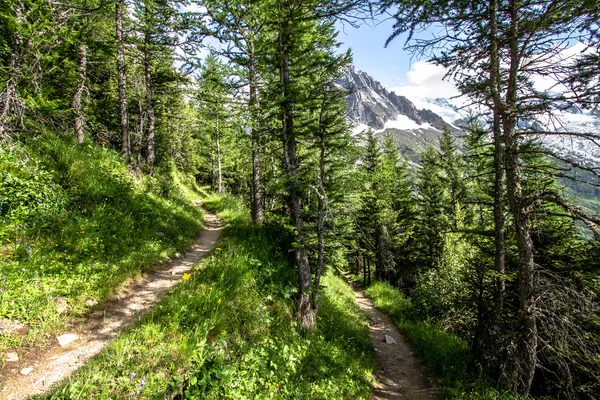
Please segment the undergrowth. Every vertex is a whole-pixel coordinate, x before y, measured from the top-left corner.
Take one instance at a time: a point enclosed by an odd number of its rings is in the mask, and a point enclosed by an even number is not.
[[[418,313],[411,301],[400,292],[387,283],[381,282],[375,282],[366,289],[366,293],[377,307],[389,315],[400,329],[404,333],[411,344],[417,356],[425,362],[432,373],[437,379],[442,390],[444,399],[517,400],[524,398],[513,393],[497,389],[492,386],[480,370],[472,361],[469,347],[458,337],[445,331],[440,327],[420,319]]]
[[[181,398],[188,399],[366,399],[370,396],[375,359],[369,338],[367,317],[360,310],[348,285],[330,270],[324,278],[317,328],[307,333],[299,327],[294,316],[297,275],[290,259],[289,242],[286,234],[276,226],[258,227],[250,223],[247,212],[235,198],[212,196],[204,200],[205,207],[218,211],[220,216],[228,225],[216,248],[168,295],[160,301],[155,309],[121,336],[72,378],[68,384],[55,390],[47,399]]]
[[[189,245],[201,227],[202,212],[192,205],[191,199],[199,196],[193,182],[180,175],[174,168],[162,168],[155,177],[136,177],[129,172],[118,153],[91,143],[78,145],[69,138],[49,135],[39,139],[28,139],[0,149],[0,320],[18,322],[25,326],[27,335],[4,332],[0,335],[0,355],[6,348],[27,344],[32,345],[42,336],[46,337],[61,329],[68,318],[86,313],[93,304],[108,299],[123,282],[139,274]]]

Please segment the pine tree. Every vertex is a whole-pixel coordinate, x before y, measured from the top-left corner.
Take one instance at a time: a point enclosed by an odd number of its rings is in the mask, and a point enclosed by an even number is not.
[[[421,268],[426,269],[437,268],[441,261],[444,250],[444,234],[448,232],[450,227],[448,217],[446,213],[450,200],[441,178],[440,156],[433,147],[429,147],[427,151],[421,157],[421,168],[418,175],[417,192],[418,224],[416,230],[416,236],[421,245]]]
[[[210,130],[214,143],[214,158],[213,175],[216,179],[213,183],[218,193],[225,193],[222,165],[222,154],[221,145],[223,133],[228,129],[229,120],[228,122],[229,111],[227,106],[230,101],[230,85],[227,81],[228,77],[225,65],[220,62],[215,53],[211,53],[206,59],[200,73],[199,84],[199,88],[197,96],[200,110]]]

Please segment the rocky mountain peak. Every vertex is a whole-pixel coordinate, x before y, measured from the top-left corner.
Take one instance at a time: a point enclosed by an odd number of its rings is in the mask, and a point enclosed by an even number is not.
[[[375,130],[383,130],[390,127],[400,128],[404,126],[408,129],[420,128],[441,130],[446,126],[450,127],[441,117],[430,110],[420,110],[408,99],[387,90],[377,81],[367,73],[350,66],[342,78],[338,82],[341,86],[351,89],[352,93],[348,97],[349,113],[348,118],[350,123],[357,126],[367,126]]]

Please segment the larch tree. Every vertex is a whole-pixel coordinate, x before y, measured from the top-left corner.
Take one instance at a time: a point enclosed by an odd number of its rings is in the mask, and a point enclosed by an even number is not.
[[[417,53],[430,55],[433,61],[448,68],[462,93],[475,103],[488,110],[488,123],[494,138],[495,206],[496,267],[497,277],[497,313],[502,311],[505,264],[503,198],[507,197],[518,256],[518,314],[517,345],[510,359],[512,364],[504,369],[504,381],[520,393],[529,394],[538,366],[538,304],[536,300],[536,272],[535,249],[531,232],[532,206],[541,200],[567,204],[544,192],[528,193],[523,190],[523,147],[534,135],[554,133],[545,130],[544,118],[573,100],[568,95],[536,90],[531,80],[535,76],[558,76],[560,71],[557,66],[566,62],[562,53],[569,43],[581,37],[580,25],[594,6],[577,2],[550,0],[540,1],[502,0],[466,2],[461,0],[451,1],[392,0],[382,2],[384,7],[393,6],[396,23],[388,42],[404,32],[408,32],[408,47]],[[434,38],[413,38],[416,32],[434,24],[444,25],[445,32]],[[581,218],[574,208],[567,207],[574,217]],[[572,166],[582,166],[576,161],[571,161]],[[558,155],[546,152],[559,159]]]
[[[126,88],[127,83],[125,53],[125,38],[123,22],[124,15],[126,15],[127,8],[127,4],[125,0],[115,0],[115,36],[117,49],[116,50],[117,74],[118,83],[119,105],[119,111],[121,134],[121,154],[127,164],[131,159],[131,152],[129,126],[128,107]]]
[[[217,57],[216,53],[211,53],[206,59],[200,73],[198,82],[199,88],[196,96],[199,103],[199,108],[203,117],[211,131],[211,135],[214,141],[214,162],[213,175],[216,179],[215,185],[218,193],[225,193],[225,188],[223,179],[222,162],[222,156],[221,143],[223,134],[228,128],[230,111],[227,104],[231,102],[231,85],[228,81],[229,77],[225,66]]]
[[[262,224],[265,218],[261,164],[262,133],[259,100],[259,89],[261,84],[260,67],[261,60],[266,56],[261,51],[261,42],[267,21],[267,4],[259,1],[232,1],[213,0],[201,3],[207,8],[205,12],[210,22],[206,32],[226,44],[219,52],[237,67],[236,71],[239,78],[238,86],[247,88],[247,103],[249,119],[245,129],[250,133],[252,141],[252,176],[251,185],[252,189],[251,206],[251,213],[253,221],[258,224]]]

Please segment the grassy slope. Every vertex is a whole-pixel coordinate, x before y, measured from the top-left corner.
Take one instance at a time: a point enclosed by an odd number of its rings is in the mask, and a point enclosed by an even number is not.
[[[444,331],[441,327],[435,326],[423,321],[419,321],[414,318],[415,313],[411,301],[396,289],[387,283],[377,282],[366,289],[366,294],[371,297],[375,305],[392,317],[394,321],[411,343],[418,357],[423,360],[438,379],[443,390],[445,399],[487,399],[517,400],[521,397],[505,391],[501,391],[492,387],[475,367],[471,365],[469,348],[465,343],[455,336]]]
[[[50,136],[0,149],[0,319],[18,320],[29,328],[27,335],[0,334],[0,358],[4,349],[23,344],[33,344],[61,329],[68,318],[85,313],[88,309],[87,300],[101,301],[107,299],[120,284],[189,245],[201,226],[202,212],[191,204],[190,199],[199,195],[192,191],[193,183],[184,184],[182,175],[171,171],[162,171],[154,178],[136,179],[130,174],[117,153],[91,144],[77,146],[71,139]],[[66,304],[67,312],[60,310]]]
[[[312,332],[301,332],[295,321],[293,299],[297,277],[290,261],[284,233],[273,227],[260,228],[252,225],[247,217],[248,213],[234,199],[227,197],[211,197],[204,202],[206,206],[216,211],[229,224],[218,246],[186,280],[161,301],[153,312],[126,332],[66,384],[47,397],[53,399],[165,398],[178,393],[178,398],[201,399],[369,399],[375,360],[368,333],[368,319],[358,308],[351,290],[343,280],[330,272],[324,278],[324,287],[317,329]]]

